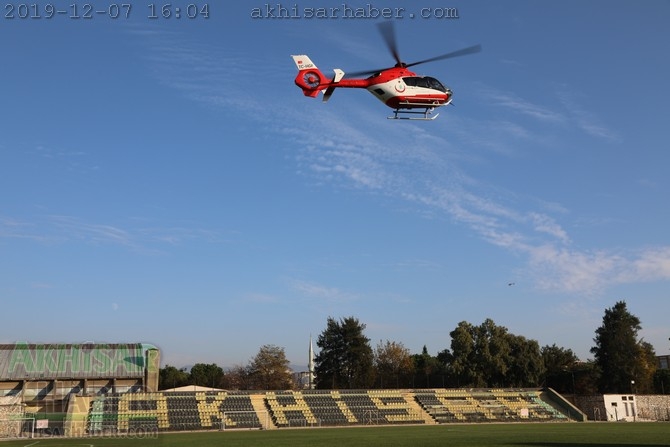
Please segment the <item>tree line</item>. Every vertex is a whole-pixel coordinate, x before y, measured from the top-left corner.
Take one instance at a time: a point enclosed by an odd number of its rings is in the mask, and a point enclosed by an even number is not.
[[[640,320],[628,311],[625,301],[620,301],[605,311],[602,324],[595,332],[592,361],[580,361],[573,351],[553,344],[540,347],[539,342],[516,334],[488,319],[477,325],[462,320],[450,333],[451,346],[432,356],[425,345],[420,354],[413,354],[399,341],[381,340],[373,347],[365,332],[366,325],[353,316],[337,319],[328,317],[325,328],[315,341],[319,350],[315,358],[315,389],[434,388],[499,388],[550,387],[561,393],[578,394],[616,393],[663,394],[670,392],[670,371],[657,369],[657,361],[653,347],[638,336],[641,326]],[[227,371],[214,364],[196,364],[188,371],[167,365],[160,370],[160,388],[164,389],[187,385],[196,385],[227,389],[250,390],[293,389],[304,387],[291,371],[283,347],[265,344],[247,365],[238,365]]]
[[[185,367],[180,369],[173,366],[167,365],[159,370],[159,389],[163,390],[191,385],[216,388],[239,390],[250,390],[291,389],[296,388],[297,384],[283,348],[273,345],[263,345],[256,356],[249,361],[247,365],[237,365],[228,371],[215,364],[206,364],[198,363],[192,366],[189,372]]]

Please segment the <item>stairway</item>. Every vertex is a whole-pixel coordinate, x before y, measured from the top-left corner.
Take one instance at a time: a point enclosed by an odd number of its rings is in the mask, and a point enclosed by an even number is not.
[[[254,409],[261,424],[262,430],[274,429],[278,428],[274,424],[264,403],[264,394],[251,394],[250,396],[252,405]]]
[[[427,425],[436,425],[437,423],[433,417],[421,407],[414,397],[414,393],[402,393],[402,395],[405,400],[410,406],[410,407],[417,415],[421,415]]]

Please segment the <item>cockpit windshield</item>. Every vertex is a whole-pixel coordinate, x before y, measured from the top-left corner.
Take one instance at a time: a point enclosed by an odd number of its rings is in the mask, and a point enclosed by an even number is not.
[[[425,77],[425,78],[428,82],[430,86],[430,88],[445,92],[447,91],[446,87],[438,80],[434,78],[430,77]]]
[[[432,77],[426,77],[404,77],[403,80],[406,85],[434,89],[443,92],[448,92],[445,86],[438,80]]]

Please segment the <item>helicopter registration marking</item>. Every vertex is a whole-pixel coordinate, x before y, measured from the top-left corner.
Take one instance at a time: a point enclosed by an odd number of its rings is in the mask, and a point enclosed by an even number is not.
[[[312,68],[315,68],[314,64],[302,64],[299,60],[298,65],[298,69],[301,70]]]

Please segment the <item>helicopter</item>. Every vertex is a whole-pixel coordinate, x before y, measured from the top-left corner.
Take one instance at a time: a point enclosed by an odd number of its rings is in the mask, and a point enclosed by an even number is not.
[[[345,72],[339,68],[334,70],[334,76],[330,79],[320,71],[307,55],[291,55],[299,71],[295,79],[295,84],[302,89],[304,96],[315,98],[323,91],[323,102],[327,102],[336,88],[365,88],[386,105],[394,110],[393,115],[387,119],[434,120],[440,113],[432,115],[436,108],[452,104],[452,90],[442,84],[438,79],[428,76],[419,76],[408,68],[421,64],[480,52],[482,48],[479,44],[430,58],[411,63],[404,63],[400,58],[397,46],[393,22],[382,22],[379,26],[380,33],[397,64],[392,67],[348,73],[348,76],[369,76],[365,78],[351,79],[345,78]]]

